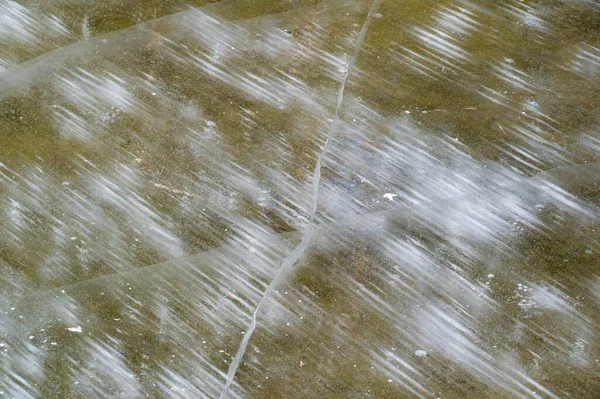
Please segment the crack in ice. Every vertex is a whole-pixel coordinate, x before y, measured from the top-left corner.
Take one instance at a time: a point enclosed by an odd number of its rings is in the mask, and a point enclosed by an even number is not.
[[[118,276],[127,277],[137,276],[141,273],[146,273],[183,262],[194,262],[201,258],[210,256],[217,251],[223,251],[223,246],[198,253],[162,262],[142,266],[122,271],[107,274],[66,284],[43,290],[7,298],[9,303],[31,300],[37,300],[45,295],[51,295],[67,289],[81,289],[84,285],[106,283],[109,279],[113,279]],[[600,163],[588,163],[555,167],[528,177],[523,176],[512,184],[497,187],[503,190],[512,189],[523,189],[535,182],[541,183],[554,181],[575,182],[582,187],[594,187],[599,184],[597,179],[600,175]],[[483,194],[475,192],[440,199],[426,208],[433,209],[439,209],[457,203],[462,203],[476,199],[487,200],[493,200],[495,193]],[[395,208],[356,215],[351,222],[351,226],[378,217],[399,217],[398,212],[406,212],[405,208]],[[278,234],[279,239],[283,240],[294,239],[300,231]],[[345,223],[333,222],[319,225],[319,227],[337,225],[341,228],[350,226]],[[9,221],[0,217],[0,223]],[[565,189],[567,193],[571,190]]]
[[[250,324],[245,332],[242,340],[228,370],[226,381],[223,390],[219,396],[219,399],[225,398],[234,379],[243,357],[245,353],[250,339],[257,326],[257,320],[259,312],[273,290],[278,284],[289,269],[291,269],[300,258],[307,248],[312,238],[315,227],[313,223],[317,208],[320,181],[321,177],[321,165],[324,157],[328,151],[332,141],[332,137],[340,122],[339,114],[344,98],[345,88],[349,78],[352,69],[357,59],[363,43],[370,20],[377,11],[383,0],[374,0],[371,5],[362,27],[357,37],[353,54],[346,68],[338,94],[334,117],[322,149],[317,158],[313,175],[312,207],[308,224],[302,236],[301,243],[293,249],[291,253],[286,257],[254,309]]]

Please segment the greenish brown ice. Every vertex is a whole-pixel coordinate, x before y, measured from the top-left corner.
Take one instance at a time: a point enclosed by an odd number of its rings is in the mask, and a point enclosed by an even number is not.
[[[596,398],[600,393],[600,4],[585,0],[291,0],[185,1],[0,0],[0,398],[430,398],[435,399]]]

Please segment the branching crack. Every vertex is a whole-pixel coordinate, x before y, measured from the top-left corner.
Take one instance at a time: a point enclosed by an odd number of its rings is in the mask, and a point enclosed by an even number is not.
[[[257,318],[259,313],[273,290],[304,253],[312,239],[315,230],[314,219],[317,209],[322,162],[331,145],[332,139],[340,124],[340,111],[344,98],[345,90],[351,71],[354,66],[364,41],[370,20],[377,11],[383,0],[373,0],[371,6],[356,40],[354,51],[345,71],[338,95],[334,118],[332,122],[323,147],[317,158],[313,175],[312,207],[308,224],[303,233],[301,242],[284,260],[256,306],[252,316],[250,324],[247,329],[229,368],[225,385],[218,399],[224,399],[227,395],[247,348],[250,339],[257,325]]]

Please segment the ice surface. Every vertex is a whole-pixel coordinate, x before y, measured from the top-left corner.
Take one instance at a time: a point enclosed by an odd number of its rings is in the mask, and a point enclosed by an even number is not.
[[[600,207],[600,7],[591,1],[231,0],[209,4],[205,1],[79,1],[0,0],[0,396],[20,398],[462,398],[594,398],[600,390]]]

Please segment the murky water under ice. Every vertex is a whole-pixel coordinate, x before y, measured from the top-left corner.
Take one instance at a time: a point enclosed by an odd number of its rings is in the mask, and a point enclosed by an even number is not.
[[[0,0],[0,398],[599,398],[600,389],[600,4],[591,0],[376,0],[74,1]]]

